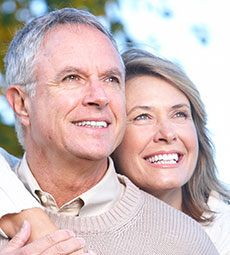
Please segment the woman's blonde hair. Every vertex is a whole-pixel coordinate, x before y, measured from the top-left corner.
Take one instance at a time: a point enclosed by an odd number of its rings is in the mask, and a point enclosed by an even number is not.
[[[222,182],[221,183],[217,176],[217,170],[214,158],[214,147],[209,135],[209,133],[206,127],[207,120],[207,116],[204,105],[200,97],[200,95],[196,87],[181,68],[175,64],[169,61],[142,50],[136,49],[132,49],[123,53],[122,55],[126,68],[126,81],[141,75],[152,75],[163,79],[170,83],[184,93],[187,97],[190,103],[193,119],[197,132],[199,147],[199,154],[196,167],[192,177],[182,188],[182,208],[183,212],[190,216],[198,222],[208,223],[212,221],[215,215],[215,212],[210,211],[207,203],[211,191],[217,191],[224,201],[230,201],[229,192]],[[209,217],[205,217],[203,213],[208,213]]]

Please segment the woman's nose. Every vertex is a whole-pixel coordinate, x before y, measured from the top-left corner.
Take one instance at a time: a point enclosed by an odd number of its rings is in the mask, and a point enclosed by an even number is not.
[[[175,128],[170,122],[165,120],[166,121],[161,121],[161,122],[157,124],[157,128],[155,130],[154,138],[154,142],[158,143],[160,142],[167,143],[169,144],[174,142],[175,140],[176,142],[177,137]]]

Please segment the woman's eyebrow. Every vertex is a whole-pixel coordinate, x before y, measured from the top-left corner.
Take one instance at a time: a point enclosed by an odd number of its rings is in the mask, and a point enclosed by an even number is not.
[[[130,109],[130,110],[126,113],[129,114],[134,111],[137,110],[151,111],[155,108],[153,107],[147,106],[143,105],[143,107],[141,104],[140,106],[136,106]]]
[[[173,109],[177,109],[186,107],[186,108],[190,109],[190,104],[184,103],[180,103],[182,104],[177,104],[172,106],[171,108]]]
[[[137,110],[152,111],[153,111],[155,107],[151,106],[139,105],[141,106],[136,106],[130,109],[130,110],[126,113],[129,114],[134,111]],[[181,103],[179,104],[174,105],[170,108],[174,109],[178,109],[186,107],[187,108],[190,110],[191,109],[189,104],[185,103]]]

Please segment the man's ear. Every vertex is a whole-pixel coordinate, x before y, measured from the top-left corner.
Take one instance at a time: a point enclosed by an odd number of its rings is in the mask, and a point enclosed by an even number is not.
[[[30,98],[29,100],[29,96],[25,91],[20,85],[12,85],[7,89],[6,96],[8,101],[13,110],[17,117],[24,126],[29,126],[30,124],[29,113],[28,109]]]

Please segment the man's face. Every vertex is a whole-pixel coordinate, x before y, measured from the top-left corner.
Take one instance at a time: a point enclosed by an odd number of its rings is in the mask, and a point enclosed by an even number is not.
[[[101,32],[91,27],[83,25],[59,25],[45,36],[35,63],[37,83],[36,92],[35,96],[30,99],[29,115],[30,120],[29,135],[26,141],[45,153],[49,153],[59,156],[75,157],[94,160],[102,159],[110,155],[120,142],[123,136],[125,127],[125,107],[124,84],[124,71],[118,54],[109,39]]]

